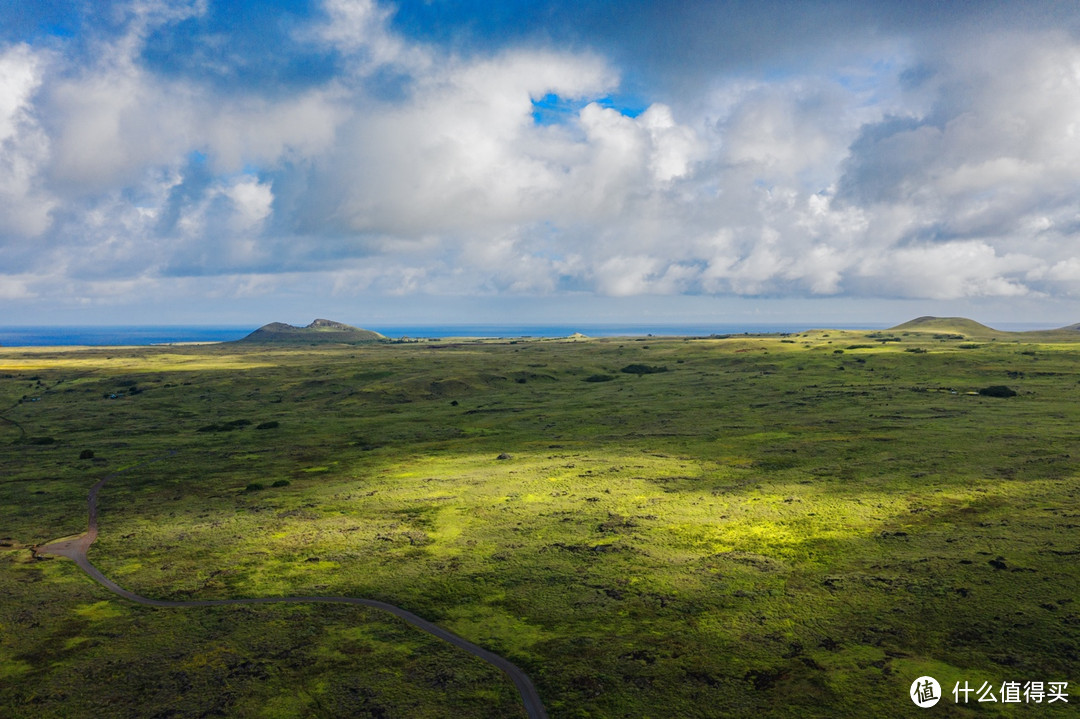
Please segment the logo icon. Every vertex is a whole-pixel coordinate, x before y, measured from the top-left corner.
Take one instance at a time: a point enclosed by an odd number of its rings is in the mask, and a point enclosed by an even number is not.
[[[912,683],[910,693],[913,702],[921,708],[928,708],[937,704],[941,697],[941,688],[938,682],[933,677],[927,676],[921,676]]]

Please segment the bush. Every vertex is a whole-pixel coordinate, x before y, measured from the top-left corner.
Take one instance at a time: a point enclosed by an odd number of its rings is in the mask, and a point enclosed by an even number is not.
[[[1005,398],[1016,396],[1017,392],[1006,386],[999,385],[997,386],[990,386],[978,390],[978,394],[983,396]]]
[[[279,427],[279,421],[268,421],[259,424],[254,428],[258,430],[273,429]]]
[[[289,486],[290,482],[287,480],[281,479],[273,482],[271,486],[275,488]]]
[[[49,445],[53,444],[57,441],[54,437],[40,436],[38,437],[32,437],[27,440],[29,444],[36,445]]]
[[[903,351],[910,353],[915,353],[920,354],[928,352],[926,349],[918,347],[910,347],[912,348],[907,348]]]
[[[258,482],[248,483],[244,490],[249,492],[254,491],[262,490],[266,487],[261,483]]]
[[[585,378],[583,381],[588,382],[604,382],[611,381],[615,379],[615,377],[611,375],[601,374],[595,374]]]
[[[197,430],[199,432],[228,432],[251,424],[251,421],[246,419],[239,419],[226,422],[207,425],[202,427]]]
[[[81,452],[78,459],[93,459],[95,455],[94,450],[86,449]]]
[[[667,372],[668,368],[665,366],[653,366],[642,364],[631,364],[622,368],[620,372],[631,374],[635,374],[640,375]]]

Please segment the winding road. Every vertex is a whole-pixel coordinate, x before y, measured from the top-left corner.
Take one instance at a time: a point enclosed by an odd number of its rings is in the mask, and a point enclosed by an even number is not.
[[[393,614],[411,625],[476,657],[501,670],[511,679],[520,694],[529,719],[547,719],[547,714],[534,685],[525,673],[510,661],[402,608],[383,602],[366,598],[322,596],[297,596],[239,599],[197,600],[161,600],[144,597],[121,587],[107,577],[87,559],[87,550],[98,536],[97,517],[97,497],[100,490],[109,480],[123,473],[152,462],[160,461],[176,453],[172,451],[169,455],[128,467],[108,475],[93,485],[88,496],[89,519],[87,532],[73,538],[54,542],[35,548],[35,553],[63,556],[71,559],[94,580],[117,595],[139,604],[156,607],[201,607],[246,604],[311,603],[326,603],[360,605],[377,609]]]

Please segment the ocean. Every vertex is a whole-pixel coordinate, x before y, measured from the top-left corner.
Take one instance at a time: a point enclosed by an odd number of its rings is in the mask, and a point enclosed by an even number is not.
[[[474,337],[518,338],[527,337],[562,337],[578,332],[594,337],[633,336],[707,336],[712,334],[775,333],[799,332],[816,327],[827,327],[835,329],[880,329],[886,326],[870,324],[840,326],[833,323],[739,324],[700,323],[696,324],[564,324],[532,325],[494,324],[458,324],[415,326],[364,325],[366,329],[371,329],[393,339],[404,337],[417,338]],[[142,346],[186,342],[222,342],[240,339],[257,328],[251,326],[190,325],[160,326],[14,326],[0,327],[0,346]]]
[[[593,337],[702,336],[721,334],[797,333],[810,329],[881,330],[893,325],[886,323],[845,324],[824,321],[803,323],[725,323],[647,324],[556,324],[534,325],[499,324],[393,325],[360,325],[394,339],[404,337],[415,338],[482,337],[494,338],[564,337],[577,332]],[[240,339],[255,330],[256,326],[218,325],[141,325],[137,326],[0,326],[0,346],[143,346],[161,344],[195,342],[222,342]],[[1044,323],[1002,323],[992,324],[998,329],[1010,331],[1049,329],[1057,326]]]

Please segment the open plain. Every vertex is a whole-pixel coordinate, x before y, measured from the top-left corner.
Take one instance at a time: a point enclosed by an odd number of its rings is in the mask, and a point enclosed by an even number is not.
[[[907,694],[915,677],[934,675],[948,696],[935,710],[945,716],[1073,715],[1080,695],[1054,704],[952,703],[955,682],[1068,681],[1074,695],[1080,678],[1080,338],[1068,332],[1008,334],[965,323],[922,322],[880,332],[818,330],[789,335],[668,338],[471,340],[275,346],[245,343],[172,347],[0,349],[0,715],[7,717],[525,717],[515,685],[497,669],[374,608],[316,603],[167,607],[136,605],[99,586],[70,561],[33,550],[87,530],[87,492],[105,476],[91,561],[111,581],[145,598],[178,601],[305,596],[363,597],[399,606],[513,662],[531,677],[551,717],[922,716]]]

